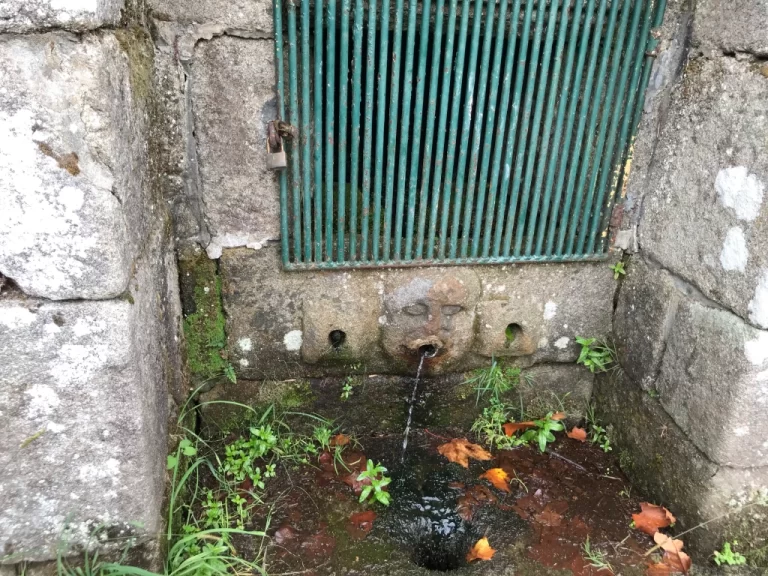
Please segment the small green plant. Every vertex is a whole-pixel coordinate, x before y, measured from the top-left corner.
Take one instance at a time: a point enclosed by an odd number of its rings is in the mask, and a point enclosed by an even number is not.
[[[491,367],[475,370],[470,378],[465,381],[465,384],[473,384],[477,395],[476,402],[476,406],[489,391],[493,399],[500,401],[502,395],[513,389],[519,384],[521,376],[521,372],[520,368],[514,367],[503,367],[497,360],[492,359]]]
[[[379,463],[374,465],[373,461],[369,459],[366,463],[366,470],[362,471],[356,481],[362,481],[368,479],[371,485],[364,486],[360,495],[359,502],[361,503],[366,501],[377,502],[389,507],[391,495],[384,489],[391,482],[391,478],[384,475],[388,470]]]
[[[614,273],[614,280],[618,280],[622,276],[626,275],[625,267],[624,262],[620,261],[615,264],[609,267]]]
[[[612,448],[607,429],[600,425],[595,415],[595,409],[594,404],[589,404],[586,409],[586,419],[589,432],[589,441],[594,444],[598,445],[605,453],[612,451]]]
[[[343,385],[341,395],[341,399],[345,401],[349,399],[353,394],[353,387],[351,383],[349,377]]]
[[[237,378],[234,367],[231,363],[227,362],[224,367],[223,371],[225,376],[231,383],[236,384],[237,382]]]
[[[605,343],[595,338],[588,338],[576,337],[576,342],[582,346],[581,350],[577,363],[585,366],[593,373],[607,372],[608,366],[615,362],[616,355],[614,349]]]
[[[220,470],[224,475],[229,476],[237,483],[243,482],[247,477],[255,488],[264,489],[264,485],[261,468],[255,465],[255,461],[268,456],[276,448],[278,440],[270,424],[250,428],[250,437],[239,439],[225,447],[225,458]]]
[[[722,551],[714,551],[714,562],[719,566],[724,564],[730,566],[742,565],[746,564],[746,558],[741,554],[732,550],[732,546],[730,542],[726,541],[723,545]],[[735,540],[733,543],[734,546],[738,544]]]
[[[613,574],[614,574],[614,570],[610,563],[607,560],[604,552],[592,548],[589,537],[588,536],[582,547],[583,557],[589,564],[592,567],[598,570],[606,570]]]
[[[493,448],[500,449],[510,449],[519,445],[519,439],[514,436],[507,436],[503,428],[504,424],[511,421],[511,408],[512,407],[493,397],[490,400],[490,406],[484,408],[481,415],[477,417],[471,428],[471,431],[482,437],[486,444]]]
[[[523,433],[520,438],[520,443],[533,443],[537,444],[541,452],[545,452],[547,444],[556,441],[553,432],[564,430],[564,425],[560,421],[553,419],[553,413],[549,412],[545,417],[534,421],[534,426]]]

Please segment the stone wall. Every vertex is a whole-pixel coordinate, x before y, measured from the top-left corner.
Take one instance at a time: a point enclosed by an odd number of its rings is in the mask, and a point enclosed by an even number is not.
[[[150,564],[156,559],[165,484],[165,463],[173,394],[183,397],[178,279],[168,210],[155,185],[149,161],[149,134],[154,106],[152,92],[153,46],[134,9],[117,0],[71,3],[42,0],[10,0],[0,5],[0,313],[0,564],[50,560],[100,544],[106,549],[122,547],[127,538],[142,544]]]
[[[768,495],[768,446],[766,439],[768,396],[768,149],[768,66],[765,62],[768,24],[768,4],[763,0],[718,1],[699,0],[693,13],[688,3],[672,2],[662,31],[663,47],[655,66],[644,117],[635,145],[624,226],[631,258],[615,312],[614,325],[623,373],[619,379],[601,382],[597,393],[604,417],[614,425],[631,478],[660,503],[674,507],[683,528],[717,517]],[[768,527],[763,509],[750,508],[688,535],[686,539],[708,553],[728,537],[753,550],[752,560],[768,565]]]

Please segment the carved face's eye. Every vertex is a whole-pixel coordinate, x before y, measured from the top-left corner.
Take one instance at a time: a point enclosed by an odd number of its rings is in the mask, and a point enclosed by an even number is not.
[[[450,316],[456,314],[462,310],[462,306],[456,305],[446,305],[441,308],[442,315]]]
[[[412,316],[422,316],[427,314],[428,310],[427,306],[423,304],[415,304],[404,308],[403,311],[406,314]]]

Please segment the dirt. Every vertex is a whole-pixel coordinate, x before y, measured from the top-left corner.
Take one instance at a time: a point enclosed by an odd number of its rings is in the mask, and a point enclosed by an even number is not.
[[[343,465],[326,455],[317,464],[279,470],[278,477],[269,481],[264,501],[274,504],[255,507],[252,527],[259,530],[268,521],[267,567],[270,574],[345,575],[369,574],[419,575],[451,570],[454,574],[568,574],[592,576],[609,575],[610,571],[595,569],[584,557],[583,547],[588,537],[592,549],[603,553],[617,575],[643,574],[649,561],[642,555],[654,545],[649,537],[630,527],[631,513],[639,511],[639,498],[632,494],[627,480],[619,472],[614,457],[595,446],[561,436],[543,455],[533,446],[495,453],[492,462],[471,462],[467,469],[440,457],[436,447],[455,437],[455,433],[421,429],[412,431],[405,461],[401,463],[402,436],[390,435],[362,438],[360,446],[346,451]],[[389,468],[391,506],[358,504],[356,476],[368,457]],[[474,543],[485,535],[496,552],[492,560],[467,563],[465,556]],[[494,467],[500,467],[512,478],[508,494],[478,476]],[[262,545],[258,542],[236,542],[241,554],[249,555],[249,548]]]

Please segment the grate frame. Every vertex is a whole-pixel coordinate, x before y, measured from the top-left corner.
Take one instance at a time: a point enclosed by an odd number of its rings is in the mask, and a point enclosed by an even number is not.
[[[286,270],[589,261],[604,260],[608,255],[607,239],[611,213],[621,194],[654,57],[667,0],[392,0],[273,0],[278,117],[296,127],[298,138],[286,141],[289,168],[278,173],[282,262]]]

